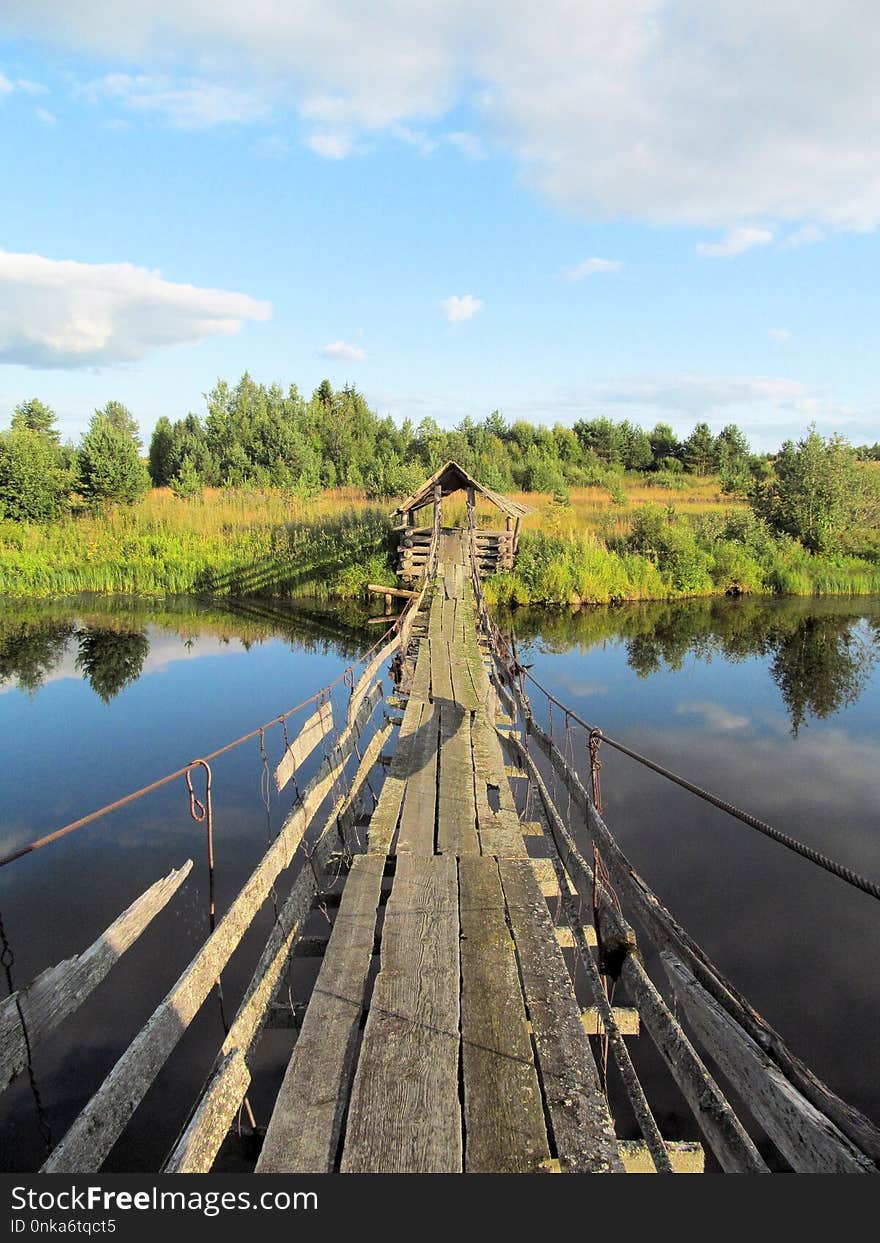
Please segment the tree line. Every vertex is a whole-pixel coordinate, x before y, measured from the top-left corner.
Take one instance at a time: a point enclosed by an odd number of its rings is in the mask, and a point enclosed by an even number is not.
[[[134,503],[150,486],[171,488],[181,497],[196,495],[203,487],[279,487],[305,497],[340,485],[363,488],[371,499],[406,495],[450,457],[493,489],[548,492],[564,504],[571,486],[606,485],[614,496],[624,472],[642,472],[654,482],[674,489],[688,477],[719,476],[723,490],[749,496],[755,510],[775,529],[797,536],[811,551],[823,550],[864,508],[865,481],[856,464],[871,451],[853,449],[841,437],[822,438],[813,430],[800,442],[787,441],[776,456],[754,454],[743,431],[732,423],[716,434],[702,421],[682,440],[664,422],[647,431],[630,422],[602,417],[549,427],[520,419],[510,422],[496,409],[481,421],[466,417],[449,431],[429,417],[416,424],[377,415],[353,386],[336,389],[325,379],[307,400],[297,388],[257,383],[247,372],[234,387],[221,380],[206,396],[206,414],[158,419],[144,463],[137,421],[123,404],[112,400],[94,414],[78,446],[61,444],[54,411],[36,398],[17,406],[8,431],[0,434],[0,515],[18,521],[49,521],[63,513],[75,497],[85,504]]]

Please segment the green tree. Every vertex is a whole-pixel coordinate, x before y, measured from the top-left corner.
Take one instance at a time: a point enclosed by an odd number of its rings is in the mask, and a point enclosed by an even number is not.
[[[772,529],[794,536],[811,552],[834,551],[844,531],[864,520],[870,500],[864,468],[859,465],[855,451],[839,434],[825,439],[811,426],[807,436],[797,442],[786,441],[775,461],[773,476],[765,482],[756,484],[750,499],[754,511],[766,520]]]
[[[48,522],[58,517],[66,509],[72,484],[70,471],[66,469],[60,448],[51,437],[20,423],[0,436],[0,515],[18,521]]]
[[[148,463],[149,473],[154,487],[165,487],[169,485],[173,474],[171,459],[173,443],[173,430],[172,425],[167,417],[161,416],[156,424],[150,441]]]
[[[60,440],[59,432],[56,426],[57,417],[52,409],[36,398],[31,398],[19,404],[15,409],[11,421],[12,429],[26,428],[37,433],[58,444]]]
[[[76,659],[76,668],[81,671],[95,692],[106,704],[126,686],[139,679],[150,647],[148,638],[143,631],[119,631],[101,628],[85,628],[78,633],[79,652]]]
[[[149,475],[139,456],[137,440],[130,427],[126,428],[119,418],[107,413],[96,411],[82,440],[78,451],[79,490],[88,501],[95,503],[110,501],[132,504],[143,496],[149,486]]]
[[[701,477],[711,473],[714,467],[716,458],[715,447],[715,440],[707,423],[699,422],[683,445],[683,457],[688,470]]]
[[[104,415],[113,427],[129,436],[140,449],[141,443],[139,426],[134,417],[124,404],[115,400],[109,400],[102,411],[95,411]]]

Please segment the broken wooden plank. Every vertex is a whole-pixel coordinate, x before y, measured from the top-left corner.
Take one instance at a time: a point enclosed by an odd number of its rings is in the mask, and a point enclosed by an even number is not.
[[[328,946],[272,1115],[255,1172],[260,1173],[331,1173],[335,1166],[354,1065],[355,1048],[363,1008],[367,977],[371,961],[384,864],[382,857],[361,855],[354,859]]]
[[[723,1073],[747,1102],[750,1110],[775,1145],[796,1172],[831,1173],[877,1173],[877,1167],[794,1087],[781,1070],[720,1005],[702,987],[688,967],[668,951],[661,951],[660,956],[690,1026]]]
[[[452,857],[398,855],[397,869],[384,921],[381,969],[375,985],[353,1087],[341,1165],[342,1172],[460,1172],[462,1168],[462,1130],[458,1088],[460,1029],[460,984],[457,862]]]
[[[506,923],[504,898],[495,859],[470,855],[459,860],[461,931],[461,1020],[467,1173],[538,1172],[550,1153],[513,942]]]
[[[309,826],[353,750],[355,741],[382,697],[381,685],[376,682],[332,753],[327,756],[270,847],[214,931],[127,1049],[42,1166],[44,1172],[90,1171],[99,1168],[175,1046],[201,1006],[269,892],[280,871],[290,863]]]
[[[192,860],[187,860],[183,866],[156,882],[137,899],[82,953],[43,971],[26,986],[5,998],[0,1006],[0,1092],[28,1065],[28,1041],[32,1050],[40,1044],[68,1017],[77,1009],[103,980],[117,961],[144,931],[177,891],[192,869]],[[27,1028],[27,1041],[23,1033],[22,1015]]]

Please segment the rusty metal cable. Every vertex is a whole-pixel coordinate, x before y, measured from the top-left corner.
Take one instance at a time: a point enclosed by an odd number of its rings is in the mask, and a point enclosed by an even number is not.
[[[596,739],[618,751],[756,830],[764,835],[875,899],[880,900],[880,885],[789,835],[643,755],[591,725],[569,709],[520,665],[517,669],[553,703],[567,711],[570,717]]]
[[[185,777],[192,766],[191,762],[126,795],[52,832],[25,845],[0,856],[0,868],[44,847],[122,807],[132,803],[181,777]],[[346,684],[353,685],[354,668],[362,664],[399,629],[401,617],[368,649],[332,681],[305,700],[245,734],[204,755],[199,762],[211,761],[261,734],[266,730],[285,722],[294,715],[327,695],[334,686],[349,679]]]

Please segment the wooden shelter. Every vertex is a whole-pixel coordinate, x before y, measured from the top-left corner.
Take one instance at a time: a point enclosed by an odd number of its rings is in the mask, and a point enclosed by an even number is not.
[[[521,519],[529,511],[527,507],[495,491],[474,478],[453,460],[449,460],[393,511],[402,521],[396,529],[400,532],[398,567],[398,575],[407,582],[424,576],[434,530],[460,531],[474,529],[480,573],[484,576],[512,568],[518,544]],[[442,521],[442,499],[460,491],[466,492],[466,527],[444,527]],[[504,516],[504,527],[492,529],[475,526],[476,497],[482,495]],[[432,507],[432,522],[427,525],[419,525],[417,513]]]

